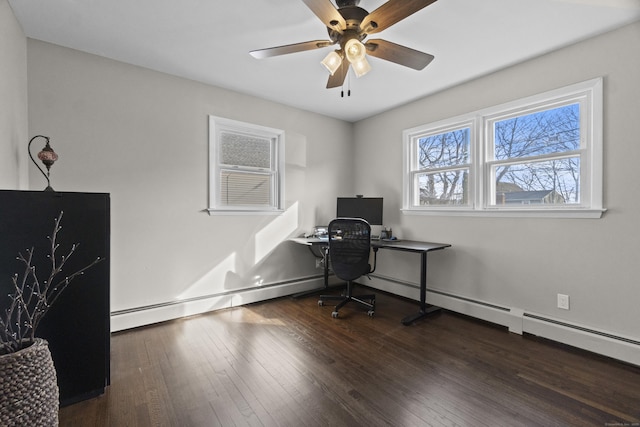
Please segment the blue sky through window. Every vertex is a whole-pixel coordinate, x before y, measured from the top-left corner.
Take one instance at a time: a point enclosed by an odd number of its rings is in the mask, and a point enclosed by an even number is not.
[[[541,198],[535,203],[579,203],[580,171],[580,157],[575,153],[580,147],[580,115],[579,104],[575,103],[547,110],[494,122],[494,152],[495,160],[523,160],[519,163],[497,167],[495,171],[497,194],[516,192],[548,192],[545,198]],[[505,202],[505,198],[497,197],[496,203]],[[505,203],[509,203],[508,194]]]

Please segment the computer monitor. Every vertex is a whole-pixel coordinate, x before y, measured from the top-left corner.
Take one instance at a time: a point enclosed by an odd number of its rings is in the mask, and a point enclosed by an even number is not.
[[[363,218],[371,225],[383,225],[383,197],[337,197],[337,217]]]

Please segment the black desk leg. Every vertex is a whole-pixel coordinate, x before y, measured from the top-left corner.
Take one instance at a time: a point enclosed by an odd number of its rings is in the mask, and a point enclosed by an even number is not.
[[[402,319],[403,325],[407,326],[420,319],[428,315],[441,310],[441,308],[426,303],[426,289],[427,267],[427,252],[421,252],[421,267],[420,290],[420,309],[418,313],[408,316]]]

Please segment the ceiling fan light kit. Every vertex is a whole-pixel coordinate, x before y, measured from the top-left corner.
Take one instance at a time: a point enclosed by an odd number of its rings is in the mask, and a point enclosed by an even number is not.
[[[368,61],[363,56],[363,58],[354,62],[351,62],[351,64],[355,73],[358,78],[361,77],[366,74],[371,70],[371,67]]]
[[[332,76],[339,69],[342,63],[342,58],[338,51],[332,51],[325,57],[321,64],[325,66]]]
[[[345,50],[347,58],[352,64],[365,58],[365,53],[366,49],[364,45],[359,41],[354,38],[348,40],[345,44]]]
[[[432,55],[380,39],[362,43],[368,35],[382,31],[436,1],[437,0],[389,0],[371,13],[357,6],[361,0],[336,0],[337,8],[328,0],[302,0],[326,26],[330,40],[317,40],[251,51],[250,54],[256,58],[264,58],[322,48],[338,44],[340,48],[329,53],[320,63],[331,73],[326,88],[342,87],[350,65],[358,78],[366,74],[372,69],[365,56],[369,55],[417,70],[423,69],[434,59]]]

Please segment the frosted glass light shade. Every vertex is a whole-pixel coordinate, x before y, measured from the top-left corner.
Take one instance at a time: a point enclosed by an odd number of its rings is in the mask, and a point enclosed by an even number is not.
[[[365,46],[361,42],[356,39],[351,39],[346,42],[345,46],[345,50],[346,56],[350,63],[354,64],[354,63],[359,61],[365,58],[366,50]]]
[[[362,58],[362,59],[355,62],[352,62],[351,64],[355,73],[358,78],[368,73],[371,69],[371,67],[366,58]]]
[[[333,75],[339,68],[341,66],[342,60],[341,56],[335,51],[332,51],[325,57],[323,61],[321,61],[322,65],[326,67],[329,72]]]

